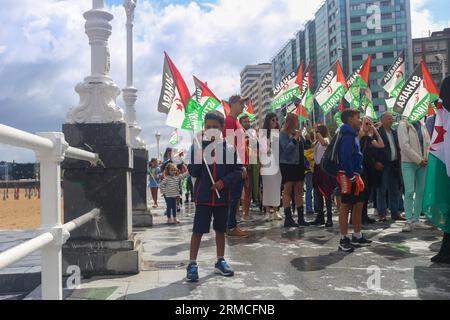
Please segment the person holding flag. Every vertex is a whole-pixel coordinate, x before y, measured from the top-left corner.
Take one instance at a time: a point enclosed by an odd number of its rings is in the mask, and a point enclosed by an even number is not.
[[[230,145],[219,135],[215,137],[208,138],[208,131],[220,133],[224,128],[224,116],[218,111],[213,111],[205,114],[205,129],[207,133],[203,137],[201,146],[195,142],[191,148],[191,163],[187,166],[192,177],[196,179],[195,186],[195,201],[196,205],[192,237],[190,247],[190,260],[187,270],[187,274],[186,278],[188,282],[197,282],[199,278],[198,271],[197,258],[201,242],[203,235],[209,233],[212,217],[213,219],[213,225],[216,235],[216,241],[217,261],[215,265],[215,272],[229,278],[234,275],[234,271],[229,265],[224,258],[225,250],[225,233],[227,229],[227,222],[229,214],[229,207],[232,190],[235,186],[235,181],[242,177],[242,166],[238,162],[236,153],[232,145]],[[209,173],[213,173],[213,183],[210,178]],[[206,156],[205,156],[206,150],[210,150]],[[232,163],[228,160],[232,158]],[[220,197],[215,194],[219,193]]]

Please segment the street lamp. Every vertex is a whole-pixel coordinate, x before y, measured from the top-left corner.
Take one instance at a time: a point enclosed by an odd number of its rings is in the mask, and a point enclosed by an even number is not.
[[[441,54],[436,54],[435,56],[436,60],[440,63],[441,67],[442,75],[442,81],[446,78],[445,61],[444,56]]]
[[[161,133],[159,132],[158,131],[155,135],[157,146],[157,157],[159,161],[160,159],[160,143]]]

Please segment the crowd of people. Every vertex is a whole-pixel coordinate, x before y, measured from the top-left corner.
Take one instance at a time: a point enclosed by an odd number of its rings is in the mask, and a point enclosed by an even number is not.
[[[260,131],[250,120],[250,116],[243,112],[248,99],[236,94],[229,99],[230,111],[226,119],[218,110],[206,114],[204,130],[219,130],[223,135],[209,139],[199,139],[193,144],[188,165],[172,163],[171,148],[166,151],[164,161],[159,166],[155,158],[150,163],[150,186],[155,207],[158,206],[157,188],[160,187],[167,204],[168,223],[179,223],[176,214],[182,202],[182,189],[186,194],[185,202],[194,201],[196,206],[187,277],[188,281],[198,281],[197,256],[203,234],[210,232],[211,219],[216,234],[217,254],[216,272],[230,277],[235,273],[224,258],[225,237],[247,238],[251,233],[241,227],[241,223],[252,219],[251,212],[261,212],[265,214],[264,221],[284,220],[283,227],[288,228],[306,228],[312,226],[333,227],[333,214],[338,213],[340,236],[338,250],[351,253],[357,248],[372,245],[362,232],[363,225],[377,223],[404,221],[403,232],[412,232],[418,229],[430,229],[428,225],[420,221],[431,133],[422,121],[411,124],[402,118],[397,125],[392,113],[385,112],[378,123],[373,123],[368,117],[361,118],[359,110],[347,109],[342,112],[341,119],[343,123],[331,137],[328,126],[321,124],[300,123],[297,115],[292,113],[281,119],[274,113],[268,113]],[[202,152],[213,143],[213,162],[206,163]],[[235,135],[231,140],[226,137],[231,133],[243,133],[246,142],[239,144]],[[449,257],[440,255],[432,261],[449,263]],[[215,152],[219,149],[224,161],[218,161]],[[369,217],[369,207],[374,208],[374,215]],[[258,137],[257,144],[251,143],[252,139]],[[349,225],[352,225],[353,233],[349,235]]]

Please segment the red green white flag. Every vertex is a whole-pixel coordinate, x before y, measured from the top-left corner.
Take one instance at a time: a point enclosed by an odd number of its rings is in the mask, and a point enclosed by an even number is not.
[[[434,102],[439,98],[439,91],[427,68],[426,63],[422,61],[417,67],[400,91],[394,106],[394,111],[403,115],[411,123],[417,122],[427,115],[429,111],[429,105]]]
[[[314,106],[313,80],[312,75],[312,69],[311,65],[309,65],[306,73],[302,76],[301,89],[300,100],[301,98],[301,104],[306,110],[308,114],[311,114],[313,110]]]
[[[370,71],[372,63],[372,57],[373,56],[369,55],[365,62],[354,72],[352,74],[347,80],[348,85],[350,90],[346,93],[345,98],[349,103],[351,107],[355,109],[359,109],[361,101],[361,90],[366,89],[369,85]]]
[[[325,75],[319,84],[318,90],[316,91],[315,98],[318,103],[322,109],[325,115],[329,113],[340,101],[348,91],[348,87],[339,59],[336,62]]]
[[[302,63],[299,69],[297,74],[293,72],[286,76],[273,90],[273,96],[270,108],[273,110],[281,108],[283,106],[292,102],[294,98],[297,98],[301,96],[300,88],[302,84],[304,64]]]
[[[389,95],[391,97],[397,98],[399,94],[405,83],[406,77],[405,50],[395,59],[395,60],[385,75],[382,79],[382,86]]]
[[[176,128],[181,128],[185,118],[185,108],[188,104],[191,98],[191,96],[187,86],[181,74],[166,52],[164,52],[165,58],[163,72],[162,88],[158,105],[158,111],[167,114],[166,125]]]
[[[434,130],[427,169],[427,175],[425,187],[424,204],[424,211],[427,216],[433,223],[436,226],[446,233],[450,233],[450,199],[449,195],[450,185],[450,112],[443,108],[441,99],[438,104]]]
[[[362,99],[362,108],[364,111],[366,117],[368,117],[373,120],[377,120],[378,118],[377,114],[375,110],[373,102],[372,93],[370,87],[367,87],[364,91],[364,93]]]
[[[196,92],[198,92],[198,98],[197,102],[199,103],[201,107],[199,111],[199,120],[203,122],[207,113],[215,110],[221,106],[220,99],[209,89],[207,85],[200,80],[194,76],[194,81],[196,89]]]

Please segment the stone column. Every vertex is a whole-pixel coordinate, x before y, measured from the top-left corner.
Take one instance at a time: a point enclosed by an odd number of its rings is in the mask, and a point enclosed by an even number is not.
[[[127,81],[126,88],[123,89],[123,97],[126,108],[126,117],[128,126],[130,133],[130,137],[133,155],[133,160],[134,168],[132,174],[132,193],[133,227],[151,227],[153,223],[152,215],[148,207],[148,182],[149,158],[145,142],[138,136],[142,130],[138,125],[136,119],[136,110],[135,106],[137,99],[137,94],[138,90],[134,87],[133,70],[133,32],[134,14],[137,0],[125,0],[123,4],[127,18],[126,26],[127,32]]]
[[[104,10],[103,0],[93,0],[93,8],[84,14],[86,31],[91,48],[91,75],[76,86],[75,90],[80,96],[79,105],[69,111],[63,129],[66,140],[71,146],[98,153],[105,166],[92,168],[84,162],[68,159],[63,163],[64,177],[63,187],[64,197],[64,220],[70,221],[95,208],[101,208],[100,220],[89,223],[74,231],[69,240],[63,247],[63,270],[67,270],[68,265],[78,265],[83,276],[100,275],[133,274],[140,272],[141,255],[141,246],[132,233],[132,214],[131,177],[133,166],[132,151],[130,143],[130,135],[123,111],[116,105],[116,100],[121,92],[109,75],[110,61],[108,42],[112,29],[110,22],[114,17]]]

